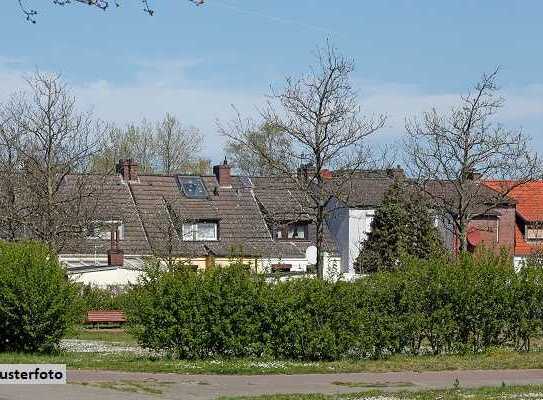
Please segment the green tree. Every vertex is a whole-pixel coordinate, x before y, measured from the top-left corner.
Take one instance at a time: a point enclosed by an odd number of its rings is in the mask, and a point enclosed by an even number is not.
[[[377,209],[372,225],[372,231],[365,242],[361,242],[361,250],[356,262],[355,268],[360,272],[364,273],[385,270],[393,270],[399,265],[401,256],[413,256],[418,258],[425,259],[432,255],[441,245],[439,233],[434,225],[430,208],[420,193],[399,177],[391,186],[385,195],[382,203]]]

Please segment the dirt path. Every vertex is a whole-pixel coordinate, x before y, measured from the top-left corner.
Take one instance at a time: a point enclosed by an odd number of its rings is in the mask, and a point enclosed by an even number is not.
[[[0,400],[10,400],[37,399],[44,400],[93,399],[181,399],[208,400],[223,396],[272,394],[277,393],[338,393],[359,392],[373,388],[392,391],[401,389],[414,390],[445,388],[451,388],[456,384],[464,388],[507,385],[543,384],[543,370],[495,370],[493,371],[464,371],[367,373],[294,375],[235,376],[214,375],[192,375],[129,373],[101,371],[69,371],[68,378],[70,384],[63,386],[0,386]],[[358,384],[358,387],[349,387],[348,384]]]

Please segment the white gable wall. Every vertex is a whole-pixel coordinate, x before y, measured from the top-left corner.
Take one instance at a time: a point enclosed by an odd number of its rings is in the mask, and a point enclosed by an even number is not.
[[[354,273],[354,263],[359,254],[361,242],[367,239],[367,235],[371,229],[371,223],[376,210],[372,209],[359,209],[337,208],[332,213],[328,221],[328,227],[336,242],[337,247],[341,257],[341,272],[346,273]]]
[[[360,252],[361,242],[367,240],[368,234],[371,230],[371,224],[375,214],[375,210],[351,209],[349,211],[349,230],[348,253],[348,272],[354,272],[354,263]]]

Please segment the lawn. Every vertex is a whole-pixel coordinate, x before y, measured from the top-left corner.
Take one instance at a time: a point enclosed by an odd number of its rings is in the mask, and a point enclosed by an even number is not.
[[[524,386],[519,387],[485,388],[481,389],[465,390],[464,389],[440,391],[409,392],[393,393],[385,393],[377,391],[364,392],[355,394],[335,395],[310,394],[296,395],[273,395],[253,397],[223,397],[219,400],[355,400],[438,400],[485,400],[524,399],[530,399],[534,400],[543,399],[543,386]]]
[[[383,360],[349,360],[329,362],[278,361],[261,359],[191,360],[174,360],[126,352],[116,353],[86,353],[64,352],[48,355],[38,354],[0,353],[0,363],[61,363],[72,369],[96,369],[141,372],[166,372],[186,374],[286,374],[315,373],[360,372],[419,371],[431,371],[465,369],[514,369],[543,368],[543,352],[519,353],[496,349],[494,351],[476,355],[420,356],[416,357],[398,356]]]
[[[82,327],[78,327],[66,335],[66,339],[93,340],[100,341],[104,341],[110,343],[118,343],[130,345],[136,345],[137,341],[135,337],[131,335],[122,329],[87,329]]]

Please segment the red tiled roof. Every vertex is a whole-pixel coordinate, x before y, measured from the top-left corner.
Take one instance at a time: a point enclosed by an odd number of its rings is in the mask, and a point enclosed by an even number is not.
[[[516,201],[516,211],[524,220],[530,222],[543,221],[543,181],[537,181],[525,183],[511,189],[510,188],[515,184],[510,181],[486,181],[485,184],[491,188],[502,193],[510,190],[507,196]]]
[[[507,196],[516,201],[516,213],[521,219],[527,222],[536,222],[543,221],[543,181],[540,180],[531,182],[524,183],[516,187],[511,188],[516,184],[511,181],[486,181],[485,184],[489,187],[495,190],[503,193],[509,191]],[[526,241],[521,226],[517,220],[515,227],[515,256],[526,256],[541,248],[543,244],[530,243]]]

